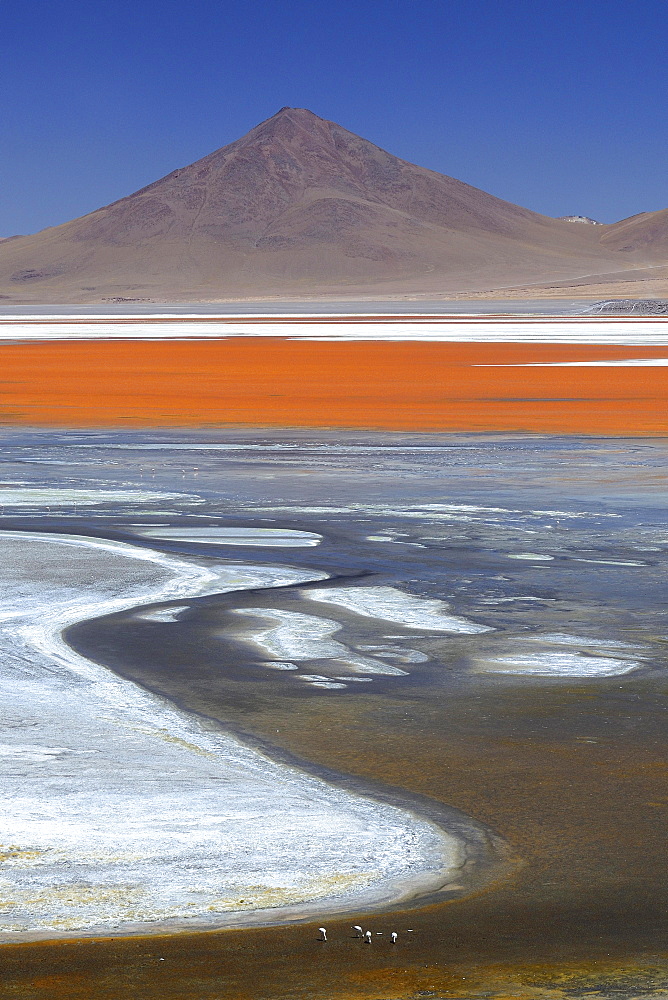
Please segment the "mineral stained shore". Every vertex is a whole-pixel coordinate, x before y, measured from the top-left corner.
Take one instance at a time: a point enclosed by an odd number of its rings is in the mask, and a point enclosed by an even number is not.
[[[1,617],[3,715],[7,724],[0,750],[5,765],[0,931],[6,939],[20,932],[130,930],[148,922],[221,925],[247,922],[253,913],[281,907],[281,917],[308,914],[308,904],[317,901],[319,912],[400,898],[420,887],[440,886],[463,861],[462,844],[433,825],[403,810],[340,791],[317,779],[271,761],[228,736],[206,730],[197,720],[73,652],[58,636],[63,626],[95,615],[117,611],[147,600],[298,581],[306,575],[284,568],[222,568],[216,573],[185,561],[118,543],[63,536],[2,532],[0,540],[7,590]]]
[[[237,746],[219,734],[239,733],[244,747],[263,747],[262,774],[298,774],[271,761],[287,762],[348,792],[400,806],[467,840],[467,830],[493,831],[518,863],[486,880],[483,891],[416,899],[430,905],[364,908],[353,890],[345,896],[354,912],[335,917],[325,895],[313,903],[314,924],[268,924],[286,908],[259,910],[263,924],[211,933],[125,934],[110,924],[86,939],[74,928],[65,939],[23,944],[24,933],[8,931],[2,951],[2,996],[100,1000],[111,997],[288,1000],[487,996],[520,998],[664,996],[668,880],[665,867],[667,446],[662,439],[289,431],[26,431],[2,430],[1,528],[18,544],[31,531],[50,538],[59,574],[72,557],[80,561],[65,608],[47,595],[58,588],[24,544],[27,580],[2,589],[6,612],[31,609],[3,623],[26,658],[15,669],[13,689],[28,670],[45,672],[43,699],[6,715],[4,741],[43,755],[25,771],[24,792],[37,795],[41,769],[61,766],[61,804],[84,766],[91,768],[87,804],[93,801],[100,754],[71,754],[106,746],[90,736],[93,688],[108,694],[93,709],[107,720],[116,768],[119,745],[138,748],[124,772],[136,783],[151,771],[153,746],[176,754],[154,770],[158,792],[170,761],[194,763],[169,774],[170,788],[198,795],[205,764],[221,789],[226,762],[180,748],[172,736],[206,749]],[[70,718],[75,704],[78,728],[41,738],[37,718]],[[305,618],[322,635],[314,650],[305,643]],[[371,948],[354,935],[352,923],[375,931]],[[114,815],[117,846],[134,828]],[[57,904],[76,917],[79,899],[71,892]],[[177,918],[178,927],[211,927],[223,913],[210,922]],[[6,879],[21,873],[10,855],[0,869]],[[175,852],[184,835],[172,814],[171,843]],[[138,723],[137,697],[150,708]],[[287,538],[319,544],[271,545]],[[64,699],[65,678],[79,691]],[[212,799],[194,805],[205,818]],[[138,927],[160,932],[161,920]],[[308,862],[295,850],[297,872]],[[405,830],[415,821],[399,810]]]
[[[121,933],[170,926],[208,927],[289,919],[397,901],[443,886],[466,858],[463,840],[406,810],[346,791],[269,758],[76,653],[60,637],[64,627],[99,616],[157,601],[312,580],[322,574],[286,567],[203,564],[128,544],[76,536],[1,531],[0,560],[4,568],[3,603],[0,619],[2,721],[3,819],[0,932],[4,941],[68,933]]]

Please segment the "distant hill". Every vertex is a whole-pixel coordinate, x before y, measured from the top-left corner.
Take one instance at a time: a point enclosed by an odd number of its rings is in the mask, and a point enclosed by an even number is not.
[[[285,108],[238,140],[128,196],[86,216],[30,236],[13,238],[0,243],[0,292],[5,300],[20,302],[102,301],[106,299],[199,300],[307,295],[440,295],[565,279],[571,275],[616,270],[643,256],[648,243],[618,246],[618,227],[577,225],[544,216],[502,200],[455,179],[403,161],[340,126],[303,109]]]
[[[650,252],[653,257],[663,257],[664,261],[668,263],[668,209],[647,213],[642,213],[608,226],[605,234],[602,238],[602,243],[605,247],[627,252],[641,251]]]

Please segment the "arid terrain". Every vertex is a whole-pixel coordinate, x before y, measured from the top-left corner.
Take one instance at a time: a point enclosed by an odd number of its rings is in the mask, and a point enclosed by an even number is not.
[[[108,206],[57,227],[0,241],[0,301],[11,303],[131,301],[212,301],[226,299],[371,295],[376,297],[537,296],[558,297],[661,296],[668,293],[668,211],[641,214],[613,225],[589,225],[540,215],[452,178],[403,161],[340,126],[303,109],[284,108],[242,138]]]

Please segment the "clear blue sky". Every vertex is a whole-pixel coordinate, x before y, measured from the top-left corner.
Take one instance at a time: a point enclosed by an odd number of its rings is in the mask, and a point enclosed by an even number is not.
[[[285,105],[309,108],[406,159],[450,175],[547,215],[584,214],[609,222],[634,214],[668,207],[667,159],[668,145],[668,2],[662,0],[246,0],[0,0],[0,236],[32,232],[98,208],[235,139]]]

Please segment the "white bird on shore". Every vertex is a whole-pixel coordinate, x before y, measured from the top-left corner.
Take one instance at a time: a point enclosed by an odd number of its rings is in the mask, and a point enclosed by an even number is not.
[[[322,936],[322,941],[327,941],[327,936],[325,927],[321,927],[318,929]]]
[[[363,930],[361,926],[357,925],[352,925],[352,929],[353,929],[357,932],[356,937],[362,938],[363,934]]]
[[[392,944],[396,943],[398,935],[397,936],[397,932],[392,932],[391,935],[391,940]]]
[[[367,943],[371,943],[372,937],[372,933],[371,931],[367,931],[365,935],[366,941]]]

